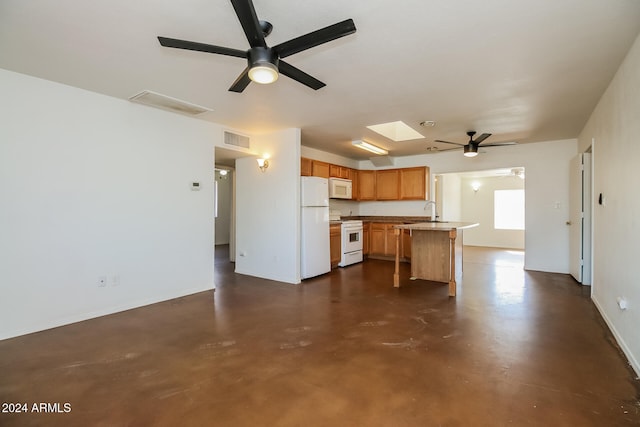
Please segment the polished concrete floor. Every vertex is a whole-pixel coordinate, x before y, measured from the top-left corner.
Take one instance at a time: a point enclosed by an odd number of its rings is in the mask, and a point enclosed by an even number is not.
[[[448,285],[408,280],[408,267],[403,265],[403,289],[392,288],[393,262],[370,260],[294,286],[235,274],[220,248],[215,266],[218,289],[146,307],[0,342],[0,401],[6,403],[59,403],[61,413],[0,414],[0,426],[549,426],[616,426],[640,424],[640,384],[589,298],[590,289],[579,286],[567,275],[522,271],[522,253],[473,248],[465,248],[465,275],[455,299],[448,297]]]

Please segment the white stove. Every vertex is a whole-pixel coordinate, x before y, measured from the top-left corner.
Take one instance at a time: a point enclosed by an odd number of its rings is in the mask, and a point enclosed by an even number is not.
[[[363,261],[363,222],[360,220],[347,220],[342,222],[341,227],[341,260],[338,266],[343,267]]]

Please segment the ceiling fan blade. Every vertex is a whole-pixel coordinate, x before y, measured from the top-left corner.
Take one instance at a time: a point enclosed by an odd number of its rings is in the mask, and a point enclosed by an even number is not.
[[[460,147],[445,149],[440,149],[436,147],[427,147],[427,153],[440,153],[448,151],[459,150],[463,148],[464,147]]]
[[[474,140],[473,141],[474,143],[479,144],[486,139],[492,135],[493,134],[488,133],[484,133]]]
[[[284,75],[305,85],[315,90],[317,90],[327,85],[326,84],[313,77],[297,68],[283,61],[279,61],[279,72]]]
[[[480,147],[485,147],[500,146],[504,146],[515,145],[518,143],[514,142],[504,142],[502,143],[496,143],[488,144],[484,144]]]
[[[237,78],[229,89],[229,91],[240,93],[248,86],[251,81],[248,74],[249,68],[248,66]]]
[[[462,146],[468,145],[466,144],[459,143],[446,141],[440,140],[436,140],[433,142],[444,143],[457,145]]]
[[[244,32],[251,47],[267,47],[264,36],[259,23],[252,0],[230,0],[233,6],[237,15]]]
[[[346,20],[301,36],[280,44],[273,47],[273,50],[278,54],[280,58],[283,58],[345,36],[352,34],[356,32],[356,26],[351,18]]]
[[[176,39],[157,36],[161,46],[181,49],[211,53],[224,55],[242,58],[246,58],[246,52],[240,50],[223,47],[201,43]]]

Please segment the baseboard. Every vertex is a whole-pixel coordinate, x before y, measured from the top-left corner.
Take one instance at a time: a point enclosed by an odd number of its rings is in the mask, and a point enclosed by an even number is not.
[[[609,318],[596,298],[592,295],[592,300],[597,309],[615,338],[617,343],[622,350],[628,361],[630,365],[633,369],[638,377],[640,377],[640,365],[635,357],[626,344],[624,340],[620,335]]]
[[[87,313],[81,313],[32,325],[26,328],[3,332],[0,335],[0,340],[4,340],[59,327],[83,321],[142,307],[206,291],[215,289],[214,285],[201,288],[191,288],[177,294],[158,296],[133,303],[106,308]]]

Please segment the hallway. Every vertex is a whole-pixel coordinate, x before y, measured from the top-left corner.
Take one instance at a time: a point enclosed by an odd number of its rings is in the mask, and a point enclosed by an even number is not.
[[[589,289],[578,286],[570,276],[522,270],[522,253],[465,247],[464,277],[455,299],[447,297],[447,285],[405,279],[400,290],[392,287],[393,262],[369,260],[293,286],[233,273],[233,265],[225,259],[225,247],[216,248],[216,291],[203,293],[0,342],[0,401],[5,402],[69,402],[69,413],[0,415],[1,426],[178,426],[489,426],[512,425],[587,426],[640,425],[640,384],[590,299]],[[408,278],[408,265],[402,265],[404,278]]]

